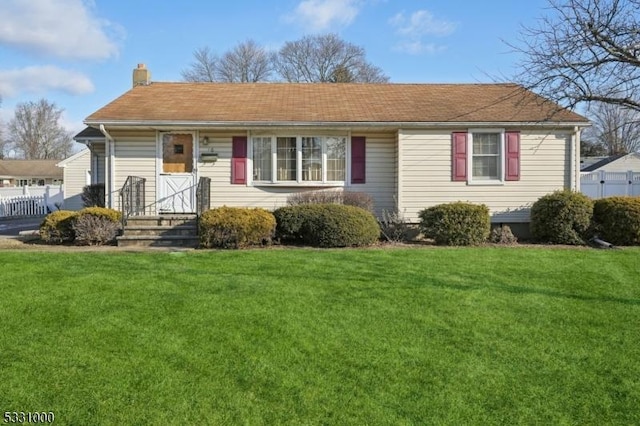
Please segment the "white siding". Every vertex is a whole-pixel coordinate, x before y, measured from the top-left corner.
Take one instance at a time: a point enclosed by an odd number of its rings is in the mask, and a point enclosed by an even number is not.
[[[126,180],[128,176],[134,176],[141,177],[146,179],[145,190],[145,200],[147,205],[152,207],[148,212],[155,213],[155,209],[154,205],[156,197],[156,132],[148,132],[144,133],[140,133],[120,135],[111,133],[115,140],[115,162],[114,192],[113,196],[114,204],[114,208],[119,209],[120,203],[119,192]]]
[[[461,201],[486,204],[490,209],[493,222],[528,222],[530,207],[538,198],[555,190],[570,187],[571,160],[570,162],[571,131],[549,133],[545,131],[533,131],[521,130],[521,172],[519,181],[509,181],[499,185],[470,185],[465,182],[455,182],[451,180],[451,131],[399,131],[401,177],[399,185],[400,210],[412,222],[418,222],[418,211],[437,204]]]
[[[64,204],[62,208],[66,210],[79,210],[84,207],[81,196],[83,189],[87,184],[87,178],[90,167],[91,155],[89,150],[86,149],[78,154],[78,156],[72,159],[64,167]]]
[[[381,133],[379,134],[363,134],[366,138],[366,173],[365,184],[357,184],[349,185],[346,189],[350,191],[364,192],[372,196],[374,202],[376,214],[381,215],[383,210],[392,211],[396,211],[397,167],[396,133]]]

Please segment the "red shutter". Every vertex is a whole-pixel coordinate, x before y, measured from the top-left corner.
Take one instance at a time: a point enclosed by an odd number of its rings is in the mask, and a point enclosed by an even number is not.
[[[366,137],[354,136],[351,139],[351,184],[362,184],[366,183]]]
[[[467,132],[452,132],[452,181],[467,181]]]
[[[516,181],[520,180],[520,132],[516,131],[509,131],[505,133],[506,144],[505,151],[505,181]]]
[[[234,136],[232,140],[231,176],[231,184],[247,184],[247,136]]]

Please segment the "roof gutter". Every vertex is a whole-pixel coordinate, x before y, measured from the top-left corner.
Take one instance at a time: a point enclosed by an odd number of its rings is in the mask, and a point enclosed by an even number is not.
[[[521,126],[540,127],[578,127],[582,128],[591,126],[589,122],[562,122],[540,121],[518,122],[478,122],[474,121],[464,122],[460,121],[442,122],[382,122],[378,121],[366,122],[335,122],[331,121],[311,122],[288,121],[278,122],[266,122],[240,121],[236,122],[226,121],[180,121],[168,120],[146,121],[125,121],[116,120],[100,122],[84,121],[88,125],[99,125],[101,131],[107,138],[111,138],[104,128],[105,123],[111,127],[164,127],[171,128],[175,127],[198,128],[236,128],[240,127],[249,128],[294,127],[394,127],[399,128],[450,127],[476,127],[480,126],[503,127]]]
[[[102,134],[110,141],[111,141],[115,140],[113,138],[107,131],[104,124],[102,123],[99,124],[99,129]]]

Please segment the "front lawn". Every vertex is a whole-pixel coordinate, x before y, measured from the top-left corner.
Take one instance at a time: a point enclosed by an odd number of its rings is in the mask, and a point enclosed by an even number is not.
[[[640,250],[460,248],[410,249],[319,250],[315,249],[169,252],[57,252],[3,251],[0,281],[0,413],[53,411],[58,424],[578,424],[640,424]]]

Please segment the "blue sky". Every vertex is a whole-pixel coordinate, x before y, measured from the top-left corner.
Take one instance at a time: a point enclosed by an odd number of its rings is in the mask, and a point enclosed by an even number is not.
[[[488,82],[497,76],[507,78],[514,73],[518,58],[502,40],[517,40],[521,25],[533,25],[544,12],[547,0],[281,0],[270,2],[263,0],[212,1],[206,0],[154,1],[143,0],[0,0],[0,119],[5,125],[12,117],[16,103],[45,98],[65,110],[62,124],[75,133],[83,128],[82,119],[131,88],[131,73],[138,63],[146,63],[155,81],[180,81],[182,70],[192,62],[194,50],[207,46],[220,55],[244,40],[252,39],[262,46],[276,50],[286,42],[296,40],[308,34],[336,33],[345,40],[365,48],[368,61],[383,69],[393,82],[439,83],[444,82]]]

